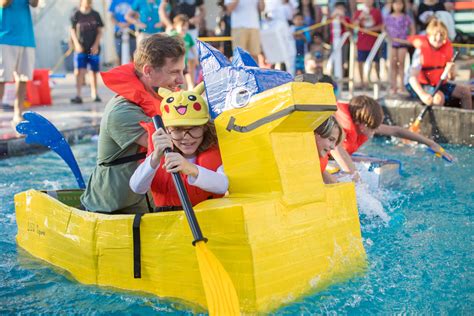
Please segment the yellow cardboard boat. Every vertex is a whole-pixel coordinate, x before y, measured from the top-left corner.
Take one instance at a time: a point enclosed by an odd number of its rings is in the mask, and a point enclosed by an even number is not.
[[[304,295],[340,281],[362,271],[366,264],[353,183],[323,185],[313,130],[336,110],[336,100],[329,85],[292,82],[266,91],[252,97],[246,108],[224,112],[215,120],[224,167],[230,182],[229,195],[224,198],[204,201],[194,208],[204,235],[209,239],[207,246],[213,252],[229,274],[236,288],[242,313],[263,313],[271,311]],[[68,271],[79,282],[152,293],[162,297],[177,298],[205,308],[206,302],[190,230],[182,211],[145,214],[141,221],[141,278],[134,278],[132,230],[133,215],[109,215],[86,212],[76,209],[80,192],[47,194],[32,189],[14,196],[18,228],[17,243],[33,255]]]

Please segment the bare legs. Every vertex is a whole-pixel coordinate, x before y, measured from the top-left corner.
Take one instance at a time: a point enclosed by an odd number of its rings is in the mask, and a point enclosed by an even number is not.
[[[82,87],[84,83],[85,77],[85,75],[87,71],[88,70],[84,68],[80,68],[75,70],[76,82],[76,97],[79,97],[79,99],[82,95]]]
[[[76,83],[76,96],[74,99],[70,99],[72,103],[82,103],[82,88],[84,84],[85,80],[85,77],[88,71],[86,68],[75,69]],[[90,82],[91,96],[93,101],[100,101],[97,91],[97,72],[91,71],[89,72]]]
[[[91,71],[90,71],[91,89],[91,96],[93,100],[96,100],[97,96],[98,98],[97,89],[97,72]]]
[[[12,124],[16,126],[19,122],[23,120],[22,113],[23,115],[24,109],[24,103],[26,95],[26,82],[24,81],[19,81],[18,78],[15,78],[16,93],[16,97],[13,105],[14,109]],[[3,99],[5,87],[5,82],[0,82],[0,101]]]
[[[23,81],[16,81],[16,97],[14,103],[14,107],[13,124],[15,125],[21,121],[23,120],[22,113],[23,115],[24,109],[24,104],[26,93],[26,85],[27,83]]]
[[[391,70],[390,75],[391,93],[394,94],[399,91],[398,81],[399,79],[401,83],[400,87],[403,87],[403,82],[405,62],[405,57],[407,52],[407,48],[401,47],[397,48],[391,47],[391,57],[390,64]]]

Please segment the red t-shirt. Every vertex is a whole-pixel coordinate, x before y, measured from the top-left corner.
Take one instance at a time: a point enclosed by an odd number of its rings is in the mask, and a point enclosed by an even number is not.
[[[333,43],[334,34],[333,33],[333,23],[331,23],[330,26],[330,43]],[[341,20],[341,36],[347,31],[345,25],[344,25]],[[345,22],[349,24],[351,22],[349,17],[346,16],[341,19]]]
[[[375,8],[371,8],[369,14],[366,18],[361,20],[360,25],[361,28],[371,28],[375,26],[383,24],[382,16],[380,10]],[[377,37],[367,34],[359,30],[358,35],[357,46],[358,50],[363,51],[370,51],[375,43]],[[357,10],[354,17],[354,20],[357,20],[362,13],[362,10]]]
[[[349,104],[342,102],[337,102],[337,110],[335,116],[339,124],[343,129],[346,136],[342,144],[345,150],[351,155],[358,150],[358,148],[364,144],[369,138],[363,134],[359,133],[357,128],[353,120],[349,110]]]

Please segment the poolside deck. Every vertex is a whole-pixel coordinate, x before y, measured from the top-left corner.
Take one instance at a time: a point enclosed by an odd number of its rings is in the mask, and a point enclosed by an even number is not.
[[[35,106],[28,109],[40,113],[53,123],[64,135],[70,144],[86,141],[98,133],[101,119],[106,102],[113,96],[112,92],[104,86],[100,78],[98,88],[99,94],[104,102],[95,104],[88,96],[90,92],[88,87],[83,88],[84,103],[79,105],[70,103],[69,99],[75,95],[75,80],[73,74],[67,74],[65,78],[54,79],[51,92],[53,101],[53,106]],[[474,145],[474,111],[469,111],[453,108],[436,108],[426,117],[422,125],[422,132],[426,135],[434,137],[439,141],[456,144]],[[13,114],[12,109],[0,109],[0,159],[44,151],[42,146],[26,144],[23,137],[17,134],[10,124]],[[422,110],[419,103],[409,99],[406,95],[389,96],[386,92],[382,91],[380,101],[387,115],[388,123],[393,123],[402,126],[408,126],[409,122]],[[470,73],[465,69],[459,71],[462,81],[467,82]],[[371,96],[373,91],[356,90],[356,95],[365,94]]]

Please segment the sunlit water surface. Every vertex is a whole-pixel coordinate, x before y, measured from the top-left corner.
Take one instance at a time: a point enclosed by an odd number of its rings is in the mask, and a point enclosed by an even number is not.
[[[362,190],[358,197],[363,238],[368,257],[368,268],[365,274],[301,299],[274,312],[275,315],[407,313],[474,315],[473,238],[474,190],[474,149],[463,146],[446,146],[457,158],[457,163],[449,164],[429,154],[423,146],[413,147],[398,145],[379,139],[363,147],[363,152],[377,157],[399,159],[403,164],[402,178],[399,186],[389,189],[370,191]],[[80,284],[59,269],[34,258],[16,246],[15,237],[17,231],[14,212],[13,195],[29,188],[44,189],[75,188],[76,183],[69,169],[55,153],[49,152],[43,154],[0,160],[0,314],[13,313],[78,314],[194,314],[185,305],[149,295]],[[87,180],[95,163],[96,143],[74,145],[73,150]]]

